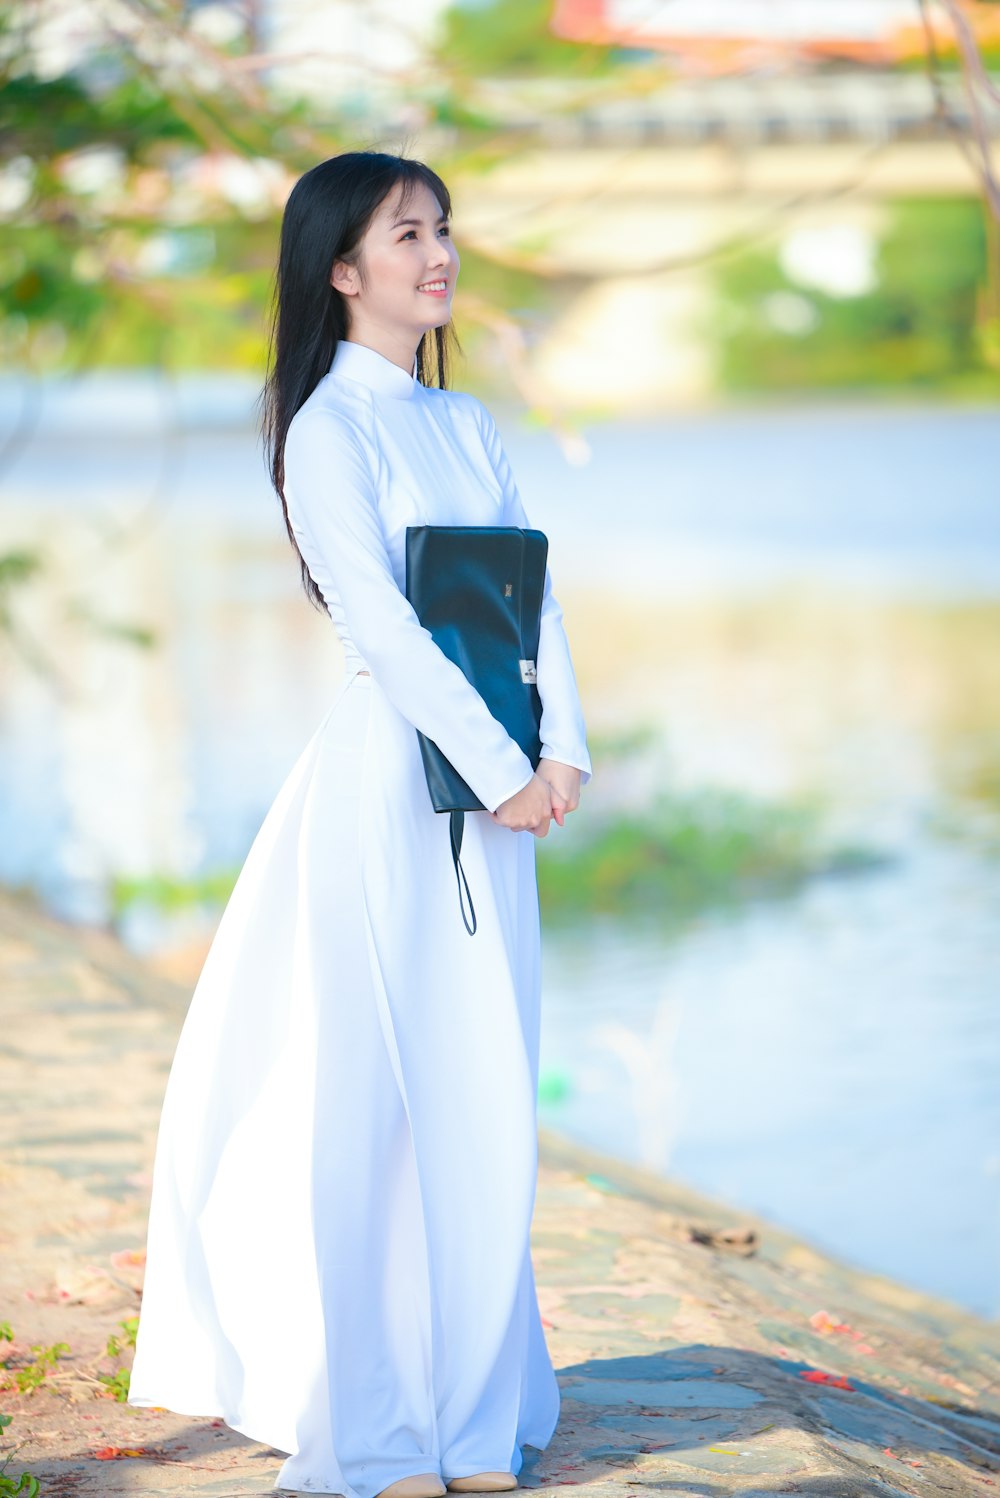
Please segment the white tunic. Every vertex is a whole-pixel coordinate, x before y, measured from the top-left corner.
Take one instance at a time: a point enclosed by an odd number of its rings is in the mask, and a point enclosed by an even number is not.
[[[445,1480],[486,1470],[520,1471],[523,1445],[546,1446],[555,1427],[560,1399],[539,1316],[528,1241],[535,1191],[540,954],[534,834],[506,830],[483,813],[466,813],[462,856],[479,923],[471,937],[462,920],[445,816],[432,811],[415,730],[434,739],[490,811],[531,780],[531,763],[417,619],[403,592],[407,524],[529,524],[491,415],[471,394],[428,388],[372,348],[342,341],[328,373],[293,419],[286,444],[286,497],[296,538],[346,650],[346,680],[268,811],[225,910],[185,1019],[165,1093],[154,1166],[144,1291],[129,1403],[222,1418],[235,1429],[288,1453],[276,1487],[368,1498],[410,1473],[439,1472]],[[547,572],[537,665],[543,754],[592,774],[585,728],[561,612]]]

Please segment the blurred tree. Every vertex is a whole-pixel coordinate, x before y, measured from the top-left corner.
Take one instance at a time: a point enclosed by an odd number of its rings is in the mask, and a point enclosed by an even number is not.
[[[898,202],[876,252],[874,287],[857,295],[836,295],[797,281],[782,265],[778,251],[747,253],[717,267],[714,281],[727,315],[706,324],[706,335],[717,344],[719,376],[724,388],[741,392],[768,390],[787,392],[825,388],[916,387],[985,393],[995,390],[996,378],[977,330],[977,307],[986,268],[986,240],[983,205],[976,199],[912,199]]]
[[[552,0],[460,0],[445,13],[439,52],[457,69],[470,75],[537,77],[612,76],[629,53],[607,47],[567,41],[554,35],[548,27]]]
[[[167,68],[159,69],[126,37],[105,36],[95,16],[93,43],[70,72],[51,78],[43,75],[27,17],[7,11],[0,26],[0,215],[8,221],[0,255],[0,338],[6,362],[39,373],[107,362],[179,366],[196,363],[221,345],[223,363],[246,351],[245,325],[253,324],[252,358],[262,355],[261,321],[268,277],[251,272],[273,240],[273,223],[287,185],[285,169],[274,167],[263,154],[284,122],[279,106],[248,122],[243,89],[230,88],[223,69],[183,89]],[[215,272],[216,231],[241,225],[251,231],[240,243],[232,278]],[[252,230],[264,214],[272,219],[266,234]],[[246,151],[253,162],[239,179]]]
[[[336,151],[359,146],[368,127],[391,139],[398,129],[335,98],[326,109],[272,86],[257,0],[233,8],[223,40],[200,24],[200,8],[181,0],[96,0],[74,13],[73,32],[54,48],[45,27],[64,14],[47,0],[15,0],[0,12],[0,351],[5,367],[44,376],[101,364],[177,370],[207,366],[263,370],[267,311],[280,213],[299,172]],[[731,388],[918,383],[984,388],[988,359],[1000,363],[1000,292],[984,276],[1000,255],[996,222],[974,203],[904,204],[880,250],[878,288],[858,298],[839,299],[792,285],[774,257],[753,250],[725,261],[718,280],[739,324],[723,339],[720,365]],[[429,129],[441,172],[468,173],[509,158],[523,138],[498,115],[493,79],[592,83],[602,98],[635,96],[670,77],[669,59],[652,66],[645,52],[568,42],[549,31],[550,0],[464,0],[447,11],[424,67],[391,80],[396,120]],[[562,422],[539,406],[525,355],[527,327],[544,316],[552,291],[528,254],[491,245],[465,251],[463,320],[494,339],[511,384],[560,437]],[[13,551],[0,559],[0,634],[13,635],[13,603],[45,564]],[[962,62],[980,95],[996,93],[977,52],[966,44]],[[0,455],[9,459],[29,433],[36,407],[29,398]],[[975,140],[985,201],[997,211],[987,151]],[[933,76],[948,56],[927,33],[927,63]],[[785,297],[783,327],[774,322],[775,294]],[[578,109],[587,89],[571,91]]]
[[[229,39],[212,41],[185,0],[132,0],[113,9],[96,0],[72,49],[54,63],[35,35],[52,8],[39,0],[17,0],[0,15],[0,220],[6,220],[0,259],[0,352],[7,365],[43,374],[97,364],[153,365],[174,370],[205,365],[262,369],[266,312],[280,212],[296,175],[322,157],[359,144],[367,123],[336,98],[325,110],[271,87],[256,7],[233,9]],[[626,96],[649,87],[649,67],[622,66],[645,54],[565,41],[549,31],[550,0],[466,0],[446,11],[427,66],[391,80],[392,107],[399,119],[431,130],[439,169],[460,175],[510,157],[522,138],[499,117],[491,78],[518,77],[592,80],[603,96]],[[537,312],[545,292],[529,255],[482,245],[463,276],[467,319],[499,336],[516,322],[504,305],[515,278],[518,306]],[[942,260],[953,254],[952,214],[944,209],[919,225]],[[951,368],[968,324],[945,339],[948,357],[914,352],[912,367]],[[862,307],[822,308],[825,326],[847,330]],[[764,272],[753,255],[728,283],[753,285]],[[789,342],[773,343],[772,363],[802,364]],[[991,303],[980,308],[982,327],[999,323],[995,279]],[[974,301],[955,295],[946,306],[966,318]],[[529,402],[534,397],[521,369],[509,374]],[[965,278],[968,255],[943,276]],[[905,380],[909,361],[902,355],[894,365]],[[662,62],[657,83],[669,78],[670,62]],[[928,273],[929,248],[917,256]]]
[[[326,108],[265,85],[269,59],[253,55],[260,28],[252,10],[227,43],[208,43],[180,0],[131,0],[125,30],[96,5],[83,30],[87,39],[65,71],[47,77],[34,34],[46,7],[21,2],[0,18],[0,220],[7,220],[0,256],[0,350],[7,365],[41,375],[95,365],[135,365],[180,370],[205,366],[262,369],[266,352],[266,318],[281,209],[295,177],[318,159],[363,144],[364,122],[345,101]],[[532,69],[553,66],[584,73],[607,66],[607,49],[578,46],[547,37],[544,0],[506,0],[476,9],[474,18],[447,15],[429,69],[395,81],[397,113],[438,132],[442,142],[434,157],[445,174],[509,155],[510,137],[479,97],[481,57],[473,38],[487,42],[485,57]],[[496,325],[511,276],[519,283],[519,302],[531,301],[527,274],[504,266],[501,252],[491,261],[471,252],[462,285],[470,291],[472,319]]]

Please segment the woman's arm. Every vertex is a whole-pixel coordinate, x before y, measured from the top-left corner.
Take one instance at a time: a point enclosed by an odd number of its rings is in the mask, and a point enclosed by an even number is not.
[[[532,762],[489,709],[460,668],[442,652],[395,581],[378,512],[371,463],[355,430],[333,411],[318,409],[299,413],[291,424],[285,446],[285,497],[293,528],[300,529],[322,556],[342,602],[350,635],[373,672],[373,677],[402,715],[437,744],[490,812],[532,781]]]
[[[592,765],[586,741],[586,729],[561,607],[552,590],[551,573],[547,565],[544,585],[537,671],[537,682],[542,703],[541,736],[543,757],[581,770],[581,785],[585,785],[592,777]],[[477,401],[481,419],[484,445],[503,492],[502,524],[531,528],[493,417],[486,407]]]

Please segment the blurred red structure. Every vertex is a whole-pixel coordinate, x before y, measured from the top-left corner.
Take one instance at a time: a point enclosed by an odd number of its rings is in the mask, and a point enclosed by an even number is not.
[[[686,72],[729,73],[776,65],[841,60],[884,68],[926,52],[926,36],[916,0],[712,0],[555,0],[551,24],[553,34],[575,41],[649,49],[674,54]],[[931,2],[926,9],[941,55],[955,52],[957,43],[953,12],[959,10],[980,46],[1000,46],[1000,14],[997,7],[971,0],[948,6]]]

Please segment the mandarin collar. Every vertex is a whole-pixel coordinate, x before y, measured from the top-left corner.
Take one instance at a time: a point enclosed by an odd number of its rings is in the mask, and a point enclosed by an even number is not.
[[[338,342],[329,372],[367,385],[377,393],[403,399],[412,398],[419,383],[417,379],[417,361],[415,356],[411,373],[407,374],[399,365],[373,348],[354,341],[343,339]]]

